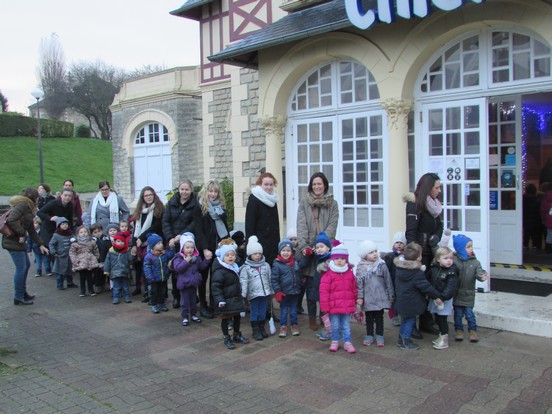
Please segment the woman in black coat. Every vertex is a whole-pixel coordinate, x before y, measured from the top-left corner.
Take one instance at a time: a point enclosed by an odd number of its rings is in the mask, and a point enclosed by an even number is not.
[[[72,201],[73,195],[73,191],[68,189],[63,189],[59,198],[52,200],[42,207],[37,213],[42,221],[40,236],[45,246],[49,245],[49,243],[56,229],[56,222],[57,218],[62,217],[66,218],[71,223],[73,223],[73,206]]]
[[[196,245],[201,256],[205,258],[208,252],[214,257],[219,241],[225,238],[229,237],[224,195],[218,183],[214,180],[209,180],[202,188],[198,195],[198,199],[194,212],[194,234],[196,238]],[[200,304],[200,314],[206,318],[213,318],[212,312],[207,304],[206,289],[209,277],[209,269],[202,273],[202,282],[198,289]]]
[[[39,196],[37,204],[38,209],[40,209],[49,202],[55,199],[55,198],[51,193],[51,187],[45,183],[41,183],[38,187],[37,189]]]
[[[277,204],[279,200],[278,195],[273,188],[278,184],[275,178],[270,172],[263,172],[256,181],[256,186],[253,188],[246,207],[245,224],[245,231],[247,240],[253,235],[257,236],[259,242],[263,248],[263,252],[266,262],[271,266],[277,255],[280,238],[280,234],[278,210]]]

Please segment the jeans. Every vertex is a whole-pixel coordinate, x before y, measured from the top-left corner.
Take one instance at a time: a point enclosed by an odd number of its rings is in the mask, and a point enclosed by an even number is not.
[[[14,300],[23,300],[26,289],[26,282],[28,273],[30,266],[30,261],[28,255],[26,251],[8,250],[13,262],[15,267],[14,280]]]
[[[113,291],[112,296],[114,300],[117,299],[121,298],[121,292],[122,290],[123,298],[126,299],[130,299],[129,280],[127,277],[118,277],[113,279],[112,278],[113,286]]]
[[[468,330],[472,331],[476,331],[477,329],[476,319],[472,307],[460,306],[454,306],[454,324],[455,330],[463,331],[463,322],[462,320],[464,316],[468,323]]]
[[[288,295],[283,297],[280,305],[280,326],[287,326],[288,316],[289,315],[291,325],[297,325],[298,321],[297,322],[298,306],[298,299],[300,295]]]
[[[37,249],[33,249],[34,259],[34,260],[36,267],[36,273],[38,274],[42,274],[42,269],[47,274],[51,273],[51,264],[49,256],[42,253],[39,248],[35,248]]]
[[[67,275],[63,275],[58,273],[56,275],[56,284],[58,289],[62,289],[63,288],[63,284],[64,278],[66,279],[68,287],[72,285],[73,285],[73,275],[71,274]]]
[[[268,301],[271,296],[261,296],[250,300],[250,322],[259,321],[264,321],[266,317],[266,313]]]
[[[416,319],[417,318],[413,317],[408,318],[402,317],[401,319],[400,332],[400,336],[405,340],[406,340],[410,339],[412,330],[415,325]]]
[[[339,341],[340,337],[340,331],[342,334],[343,342],[351,342],[350,318],[350,314],[330,314],[330,318],[332,329],[332,341]]]

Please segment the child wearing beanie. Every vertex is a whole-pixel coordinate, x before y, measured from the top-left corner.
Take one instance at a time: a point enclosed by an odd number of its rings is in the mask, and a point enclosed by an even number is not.
[[[241,293],[243,298],[249,300],[250,308],[250,319],[252,330],[252,335],[255,340],[262,340],[269,337],[265,330],[265,319],[270,296],[273,292],[270,284],[271,270],[263,255],[263,248],[256,236],[251,236],[248,240],[246,253],[247,257],[240,270]]]
[[[280,326],[279,337],[283,338],[287,336],[287,332],[288,314],[290,320],[292,337],[300,335],[297,316],[298,301],[301,290],[301,278],[298,270],[298,266],[295,260],[293,243],[288,239],[283,239],[278,245],[278,254],[273,264],[272,269],[271,284],[275,293],[274,296],[280,304]]]
[[[147,238],[148,251],[144,259],[143,265],[144,275],[149,284],[151,309],[151,313],[158,314],[161,312],[169,312],[165,302],[167,295],[167,280],[170,278],[168,264],[170,260],[175,254],[175,250],[165,250],[163,239],[157,233],[150,233]]]
[[[72,266],[69,255],[70,246],[73,238],[73,233],[69,226],[69,221],[64,217],[58,217],[56,220],[56,229],[49,243],[49,253],[51,257],[54,257],[54,264],[51,271],[56,274],[56,282],[58,290],[64,290],[64,278],[66,281],[67,287],[76,288],[79,286],[73,282],[73,277]]]
[[[394,289],[395,287],[395,280],[396,268],[394,263],[394,259],[402,254],[406,245],[406,237],[404,232],[396,232],[393,237],[392,242],[392,251],[385,254],[383,258],[388,269],[392,282]],[[389,309],[389,316],[393,325],[396,326],[400,326],[400,320],[397,314],[393,303]]]
[[[192,233],[186,232],[180,236],[179,242],[180,252],[176,254],[172,262],[172,265],[177,278],[176,283],[176,288],[180,291],[182,324],[184,326],[188,326],[190,320],[195,323],[200,323],[201,319],[196,314],[197,310],[196,303],[197,289],[202,280],[201,272],[208,268],[212,258],[211,252],[207,253],[204,259],[200,256],[195,244],[195,238]]]
[[[363,342],[363,346],[368,346],[374,343],[374,323],[375,325],[375,341],[378,347],[384,347],[384,309],[389,309],[394,299],[394,290],[392,281],[387,267],[383,259],[379,256],[376,244],[370,240],[365,240],[360,245],[358,253],[361,259],[356,269],[356,274],[358,290],[358,298],[357,302],[365,313],[366,327],[366,335]]]
[[[113,237],[112,245],[106,257],[104,264],[104,274],[109,277],[113,284],[112,296],[113,304],[116,305],[120,303],[121,293],[125,303],[131,303],[131,297],[129,288],[130,268],[130,264],[133,258],[132,254],[130,249],[129,251],[125,233],[116,233]]]
[[[478,342],[477,327],[476,318],[473,309],[475,302],[475,290],[476,279],[480,281],[485,281],[488,276],[486,271],[482,268],[481,264],[474,254],[473,243],[472,239],[464,235],[460,234],[453,236],[453,244],[456,252],[454,256],[454,263],[458,270],[458,282],[457,291],[453,301],[454,313],[455,337],[455,341],[462,341],[464,337],[463,324],[463,318],[465,317],[468,323],[469,338],[471,342]]]
[[[323,274],[320,283],[320,307],[321,311],[329,314],[331,323],[332,333],[332,340],[329,350],[335,353],[339,348],[340,335],[342,335],[343,345],[345,350],[350,353],[355,353],[356,350],[351,341],[350,319],[350,315],[356,311],[358,292],[357,282],[348,261],[348,249],[342,244],[338,244],[332,250],[328,266],[328,270]]]
[[[242,294],[239,273],[239,268],[236,262],[236,251],[237,247],[234,243],[232,239],[222,239],[215,253],[216,257],[211,268],[211,291],[216,308],[215,311],[221,318],[221,329],[223,333],[225,346],[229,349],[235,349],[235,342],[246,344],[250,342],[244,337],[240,331],[241,318],[240,313],[245,311],[245,306]],[[229,334],[229,321],[232,320],[234,334],[232,338]]]

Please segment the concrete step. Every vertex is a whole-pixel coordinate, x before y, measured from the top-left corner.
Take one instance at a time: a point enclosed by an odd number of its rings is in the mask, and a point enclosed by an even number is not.
[[[478,326],[544,337],[552,338],[552,301],[550,296],[544,297],[521,295],[510,293],[500,292],[478,293],[476,295],[476,301],[474,309],[477,319]]]

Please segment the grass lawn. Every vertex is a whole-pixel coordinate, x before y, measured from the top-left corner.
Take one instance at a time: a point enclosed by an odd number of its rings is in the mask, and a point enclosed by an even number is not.
[[[52,187],[52,194],[62,188],[64,180],[69,178],[74,180],[76,192],[98,192],[98,181],[107,180],[113,183],[112,145],[111,141],[107,141],[79,138],[42,138],[42,145],[44,182]],[[19,193],[23,188],[30,187],[36,188],[40,181],[38,139],[31,137],[0,137],[0,195],[13,195]]]

